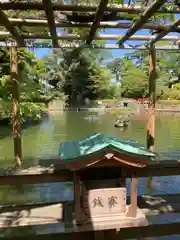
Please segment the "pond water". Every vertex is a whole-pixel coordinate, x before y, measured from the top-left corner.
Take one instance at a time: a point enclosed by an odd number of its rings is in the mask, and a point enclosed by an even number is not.
[[[141,144],[146,144],[146,119],[139,117],[132,118],[130,125],[124,132],[117,128],[114,127],[115,118],[115,114],[99,112],[89,112],[85,111],[79,112],[72,112],[56,112],[52,114],[38,125],[36,125],[23,129],[22,136],[23,157],[25,166],[39,165],[39,159],[44,159],[40,161],[41,164],[46,164],[46,160],[49,158],[58,156],[59,146],[61,141],[80,139],[84,138],[88,135],[97,132],[101,132],[123,139],[130,139],[138,141]],[[156,151],[159,153],[173,154],[173,158],[176,158],[178,154],[176,151],[180,150],[179,142],[180,138],[179,136],[180,132],[180,118],[176,117],[177,116],[172,117],[165,116],[156,118]],[[0,167],[5,167],[12,166],[13,152],[13,141],[11,135],[11,127],[0,127]]]
[[[24,166],[30,166],[40,164],[45,165],[50,164],[48,158],[58,157],[59,145],[61,141],[85,138],[88,135],[97,132],[102,132],[123,139],[129,139],[138,141],[141,144],[146,144],[146,119],[139,117],[135,117],[131,119],[129,127],[124,131],[114,127],[115,118],[115,114],[99,112],[91,112],[84,111],[80,112],[57,112],[52,114],[41,122],[41,124],[25,128],[22,133],[23,154]],[[42,202],[68,200],[73,199],[73,189],[71,183],[48,183],[42,184],[20,186],[0,186],[0,203],[17,203],[19,204],[34,202]],[[156,150],[162,159],[177,159],[180,155],[180,147],[179,143],[180,139],[180,118],[176,117],[161,116],[156,118]],[[11,129],[8,127],[0,127],[0,167],[7,167],[12,166],[13,152],[13,143],[11,135]],[[174,176],[172,177],[157,177],[153,178],[153,194],[157,193],[159,194],[180,192],[180,176]],[[138,194],[143,194],[148,193],[147,184],[147,179],[142,178],[138,187]]]

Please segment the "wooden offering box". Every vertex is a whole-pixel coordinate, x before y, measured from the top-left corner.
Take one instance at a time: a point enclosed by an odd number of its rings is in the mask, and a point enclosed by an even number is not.
[[[83,193],[85,197],[83,199],[83,208],[84,212],[89,219],[95,218],[106,217],[118,216],[122,214],[126,213],[126,188],[104,188],[102,189],[95,189],[84,192]]]
[[[65,167],[73,171],[74,177],[74,224],[80,228],[87,229],[106,229],[127,227],[147,225],[147,221],[144,215],[137,206],[137,184],[138,180],[135,173],[137,168],[144,168],[155,156],[155,155],[136,143],[129,141],[119,140],[113,137],[108,137],[100,133],[91,136],[86,139],[81,141],[65,142],[60,145],[60,156]],[[92,170],[92,175],[95,168],[100,170],[113,168],[112,167],[120,169],[120,179],[96,179],[95,175],[92,177],[96,180],[90,180],[88,179],[82,180],[82,174],[87,170]],[[127,205],[126,172],[131,173],[130,200],[130,205]]]

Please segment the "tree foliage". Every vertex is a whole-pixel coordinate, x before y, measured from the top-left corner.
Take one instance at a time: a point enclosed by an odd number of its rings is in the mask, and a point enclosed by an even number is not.
[[[123,63],[121,58],[117,58],[115,59],[111,62],[108,64],[107,65],[107,66],[114,75],[115,73],[116,78],[116,82],[119,82],[120,80],[120,74],[122,70]]]
[[[103,67],[102,67],[100,63],[101,56],[101,50],[91,49],[81,47],[73,50],[57,50],[49,56],[44,59],[46,63],[47,68],[52,70],[49,74],[51,79],[56,82],[57,87],[63,90],[64,94],[68,96],[68,102],[70,105],[74,105],[83,103],[86,98],[93,100],[105,95],[108,88],[111,77],[111,73]]]
[[[40,118],[45,109],[45,104],[47,104],[57,96],[57,92],[51,91],[46,91],[45,85],[43,80],[47,75],[43,61],[37,59],[34,53],[31,52],[26,49],[18,49],[19,71],[21,72],[20,93],[20,105],[21,109],[20,110],[22,118],[30,117],[36,119]],[[9,118],[11,115],[11,107],[12,103],[11,94],[10,63],[10,59],[9,48],[1,47],[0,50],[0,61],[1,65],[0,72],[0,106],[1,110],[0,114],[0,118]]]
[[[140,51],[135,51],[131,54],[127,54],[121,59],[116,59],[107,65],[110,66],[114,66],[110,68],[113,73],[115,71],[113,70],[119,67],[118,63],[121,62],[121,68],[117,72],[119,75],[121,86],[121,93],[123,97],[138,98],[148,97],[148,79],[149,75],[148,70],[148,51]],[[157,73],[156,86],[156,93],[159,98],[168,99],[180,99],[180,88],[179,90],[180,73],[179,69],[180,65],[180,59],[179,54],[175,53],[171,53],[167,54],[167,52],[163,51],[157,51],[156,58],[156,69]]]
[[[38,112],[36,108],[42,109],[38,102],[47,103],[54,97],[58,95],[62,96],[62,91],[68,98],[68,103],[72,105],[79,102],[83,102],[85,98],[93,99],[105,97],[113,94],[117,95],[119,88],[109,84],[114,74],[117,82],[121,81],[121,92],[123,97],[143,97],[147,96],[148,88],[148,51],[134,51],[131,56],[127,54],[124,58],[115,59],[107,65],[108,69],[103,66],[103,62],[105,51],[90,49],[86,49],[81,47],[73,50],[54,50],[52,54],[42,60],[37,60],[34,54],[26,50],[20,50],[19,54],[20,58],[19,64],[24,68],[21,85],[21,96],[22,116],[25,112],[26,115]],[[180,57],[176,54],[169,55],[162,51],[157,54],[157,74],[158,72],[157,86],[158,94],[163,98],[167,96],[170,91],[168,87],[171,78],[175,77],[179,79],[180,73],[179,67]],[[10,63],[8,49],[0,48],[0,105],[9,104],[12,96],[8,92],[9,69]],[[55,11],[55,21],[88,22],[92,22],[96,13],[59,12]],[[106,21],[111,20],[129,19],[132,22],[139,18],[140,14],[116,12],[110,13],[105,12],[102,20]],[[36,11],[7,11],[9,17],[34,18],[38,19],[46,17],[44,11]],[[167,24],[171,23],[178,17],[174,14],[163,14],[156,13],[150,20],[156,23]],[[138,4],[145,8],[151,4],[153,0],[110,0],[108,4]],[[65,28],[64,33],[76,33],[81,36],[85,36],[89,33],[89,29],[85,28],[78,29],[74,28]],[[72,0],[71,3],[81,5],[98,5],[99,0]],[[56,92],[46,91],[45,87],[42,81],[44,79],[48,79],[50,83],[56,87]],[[30,28],[35,33],[46,33],[49,31],[47,27]],[[20,33],[27,34],[29,29],[19,24]],[[169,1],[163,6],[168,7],[175,7],[177,2]],[[57,2],[65,5],[68,2],[63,0],[59,1],[55,0],[53,2]],[[174,93],[180,90],[175,85]],[[4,109],[10,109],[10,107],[4,107]],[[20,2],[23,0],[15,0]],[[6,110],[8,111],[10,115],[10,110]],[[35,111],[32,110],[34,107]],[[36,1],[41,2],[41,0]]]

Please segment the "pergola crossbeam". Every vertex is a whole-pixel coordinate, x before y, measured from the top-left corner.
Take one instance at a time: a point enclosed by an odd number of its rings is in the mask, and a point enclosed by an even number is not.
[[[9,22],[14,25],[18,25],[30,27],[40,26],[41,27],[48,27],[48,21],[43,19],[33,19],[13,18],[9,18]],[[62,21],[62,22],[55,21],[55,27],[62,28],[90,28],[92,27],[92,23],[78,23],[66,22]],[[118,28],[127,29],[131,27],[132,25],[132,23],[131,22],[127,23],[123,22],[100,22],[96,25],[98,25],[98,28]],[[141,28],[146,29],[148,29],[160,31],[169,31],[169,25],[164,25],[152,23],[148,22],[148,23],[143,24]],[[180,27],[175,27],[171,29],[171,32],[176,32],[180,33]],[[0,24],[1,26],[1,22]]]
[[[9,31],[12,36],[17,42],[18,46],[22,46],[21,47],[25,46],[25,43],[23,38],[15,26],[8,20],[8,16],[3,12],[4,11],[0,9],[0,21],[2,24],[7,30],[8,31]]]
[[[104,14],[105,7],[107,6],[108,2],[108,0],[101,0],[98,8],[96,13],[94,21],[89,32],[89,34],[86,41],[86,44],[91,44],[96,34],[96,32],[98,28],[98,26]]]
[[[48,21],[43,19],[33,19],[13,18],[9,18],[9,22],[12,24],[24,26],[29,26],[33,27],[37,26],[48,27]],[[62,21],[62,22],[55,21],[55,27],[64,28],[90,28],[92,27],[92,23],[72,23]],[[132,23],[118,22],[100,22],[96,25],[98,25],[98,28],[118,28],[127,29],[131,27],[132,25]],[[148,29],[160,31],[165,31],[169,30],[169,25],[164,25],[152,23],[149,22],[142,25],[143,30],[144,29]],[[176,32],[180,33],[180,27],[173,27],[171,30],[171,32]],[[1,26],[1,22],[0,24]]]
[[[5,10],[44,10],[43,4],[39,2],[3,2],[1,3],[0,4],[0,9]],[[79,12],[96,12],[97,8],[97,6],[78,5],[70,4],[53,3],[52,6],[53,10],[57,11],[70,12],[74,11]],[[116,13],[121,12],[125,12],[133,14],[134,13],[142,13],[146,11],[147,7],[143,7],[139,5],[134,5],[136,6],[126,4],[120,5],[122,4],[115,4],[111,5],[108,5],[105,9],[106,12],[114,12]],[[156,10],[157,13],[172,13],[179,14],[180,12],[180,8],[178,7],[170,8],[164,7]]]
[[[54,17],[54,14],[52,6],[51,0],[42,0],[43,2],[43,4],[46,15],[48,22],[49,27],[52,38],[53,47],[56,48],[58,48],[58,42],[56,28]]]
[[[158,0],[154,1],[152,5],[148,8],[147,9],[140,17],[139,20],[137,20],[127,32],[124,36],[124,37],[120,39],[118,43],[120,44],[118,45],[121,45],[127,40],[134,34],[135,34],[137,30],[141,28],[144,23],[148,21],[148,20],[157,10],[158,9],[167,1],[164,0]]]
[[[94,40],[119,40],[117,39],[122,38],[126,35],[116,34],[99,34],[99,35],[94,37]],[[57,34],[57,39],[62,40],[71,40],[69,41],[78,40],[86,40],[86,37],[84,37],[84,38],[79,35],[73,34],[69,34],[65,35]],[[23,35],[23,38],[26,39],[52,39],[52,35],[42,34],[40,35]],[[134,35],[130,37],[129,40],[149,41],[155,38],[155,36],[154,36],[135,35]],[[166,36],[162,38],[161,41],[169,41],[176,42],[180,40],[180,37],[176,36]],[[1,41],[5,40],[12,35],[8,32],[0,31],[0,39]]]
[[[177,19],[172,25],[165,30],[160,32],[160,33],[155,36],[155,38],[150,41],[148,45],[151,47],[151,46],[159,40],[161,39],[166,35],[171,32],[172,32],[173,29],[177,28],[180,24],[180,19]]]

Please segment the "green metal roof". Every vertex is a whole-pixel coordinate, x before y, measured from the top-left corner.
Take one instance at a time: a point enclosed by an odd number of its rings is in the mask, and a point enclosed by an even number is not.
[[[108,147],[116,150],[117,151],[126,153],[131,155],[137,155],[141,157],[146,157],[146,158],[150,157],[155,157],[155,154],[149,151],[143,146],[133,141],[123,140],[116,139],[115,137],[107,136],[101,133],[97,133],[97,134],[92,135],[83,140],[76,140],[68,142],[63,142],[60,144],[60,148],[59,153],[61,159],[68,162],[77,159],[102,151]]]

